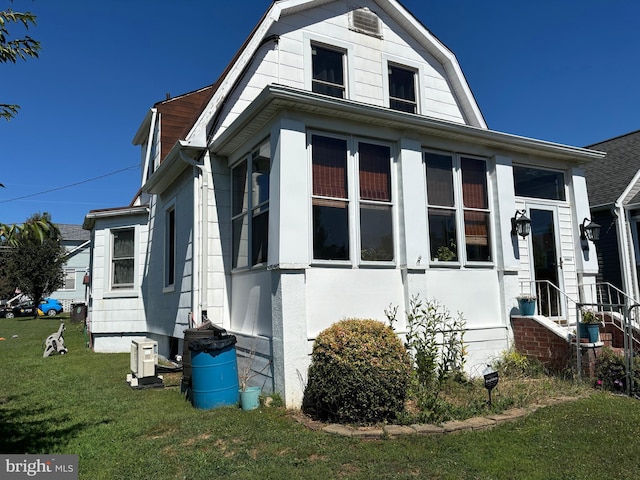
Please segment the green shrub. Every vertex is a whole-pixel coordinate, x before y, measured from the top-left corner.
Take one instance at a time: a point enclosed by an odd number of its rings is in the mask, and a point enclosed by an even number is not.
[[[516,378],[525,377],[536,377],[545,374],[545,369],[541,362],[535,358],[531,358],[519,352],[514,348],[503,351],[500,357],[492,362],[492,367],[499,372],[500,376]]]
[[[466,353],[464,345],[464,335],[466,322],[460,312],[455,319],[446,307],[435,300],[424,301],[417,295],[411,298],[407,318],[406,347],[413,357],[415,367],[418,380],[421,386],[428,391],[439,390],[442,383],[449,379],[463,379],[464,375],[463,371]]]
[[[314,417],[322,420],[343,423],[371,423],[393,419],[398,412],[403,410],[411,374],[411,361],[401,341],[390,327],[376,320],[347,319],[333,325],[319,334],[314,344],[311,363],[303,403],[303,410]]]

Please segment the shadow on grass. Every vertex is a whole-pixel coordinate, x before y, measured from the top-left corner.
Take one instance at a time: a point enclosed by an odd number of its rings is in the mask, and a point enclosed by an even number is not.
[[[74,422],[69,414],[55,416],[52,410],[40,407],[36,408],[20,408],[11,406],[18,401],[18,397],[10,397],[0,398],[0,453],[55,453],[64,450],[65,445],[80,432],[92,425],[88,423]]]

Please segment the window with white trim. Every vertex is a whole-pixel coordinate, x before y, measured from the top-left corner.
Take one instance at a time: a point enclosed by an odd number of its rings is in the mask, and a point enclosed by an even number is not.
[[[319,45],[315,43],[311,45],[312,63],[312,91],[318,93],[340,98],[346,98],[345,75],[345,56],[344,51],[337,49]]]
[[[76,290],[76,269],[64,269],[64,282],[62,290]]]
[[[363,141],[356,141],[345,137],[311,134],[310,140],[312,171],[312,191],[313,259],[351,261],[353,253],[350,246],[359,244],[358,262],[392,262],[394,258],[392,185],[391,176],[391,151],[390,146]],[[350,238],[353,233],[350,227],[352,217],[359,228],[356,233],[358,240]],[[357,192],[356,207],[351,215],[351,192]],[[350,179],[349,162],[354,163],[356,175]],[[350,151],[349,144],[355,145],[355,152]]]
[[[417,113],[416,86],[416,74],[415,70],[410,69],[389,63],[388,68],[389,100],[389,107],[392,109],[412,113]]]
[[[426,168],[427,204],[430,256],[432,261],[445,262],[492,262],[490,215],[486,160],[467,156],[448,153],[424,152],[424,160]],[[464,245],[464,249],[460,249],[458,245]]]
[[[271,166],[270,149],[270,142],[265,142],[239,163],[232,168],[232,268],[245,268],[266,263],[268,258],[269,195],[270,171]]]
[[[176,259],[176,220],[175,207],[173,204],[165,213],[165,247],[164,264],[165,268],[164,277],[164,287],[170,287],[175,285]]]
[[[131,289],[134,285],[134,280],[135,228],[123,228],[111,230],[112,259],[111,266],[111,289]]]

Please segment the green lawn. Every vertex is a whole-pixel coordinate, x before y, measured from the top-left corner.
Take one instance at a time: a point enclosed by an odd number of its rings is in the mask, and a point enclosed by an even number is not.
[[[416,436],[370,441],[355,440],[310,430],[291,420],[283,410],[268,407],[246,413],[235,407],[200,412],[187,403],[176,385],[159,390],[132,390],[125,381],[129,362],[129,354],[96,354],[86,349],[82,327],[68,322],[65,340],[70,353],[42,359],[43,340],[58,329],[59,319],[0,319],[2,378],[0,382],[0,453],[78,453],[81,479],[214,479],[218,478],[275,479],[377,479],[381,478],[472,479],[636,479],[640,471],[640,401],[596,392],[590,398],[541,409],[522,420],[484,431],[436,436]]]

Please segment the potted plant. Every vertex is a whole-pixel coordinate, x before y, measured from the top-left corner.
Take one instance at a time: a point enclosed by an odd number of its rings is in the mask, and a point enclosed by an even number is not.
[[[263,367],[259,370],[254,370],[254,364],[256,357],[255,344],[249,352],[244,365],[238,370],[239,390],[241,408],[244,410],[253,410],[259,406],[259,398],[261,394],[261,387],[257,386],[249,386],[249,382],[254,376],[262,374],[270,365],[270,361],[267,361]]]
[[[601,322],[599,318],[595,312],[590,310],[583,310],[582,313],[582,318],[579,324],[579,328],[580,338],[588,338],[590,343],[594,343],[598,341],[599,337],[599,327]]]
[[[537,296],[523,294],[517,297],[518,305],[521,315],[526,316],[533,316],[535,313],[536,304]]]

